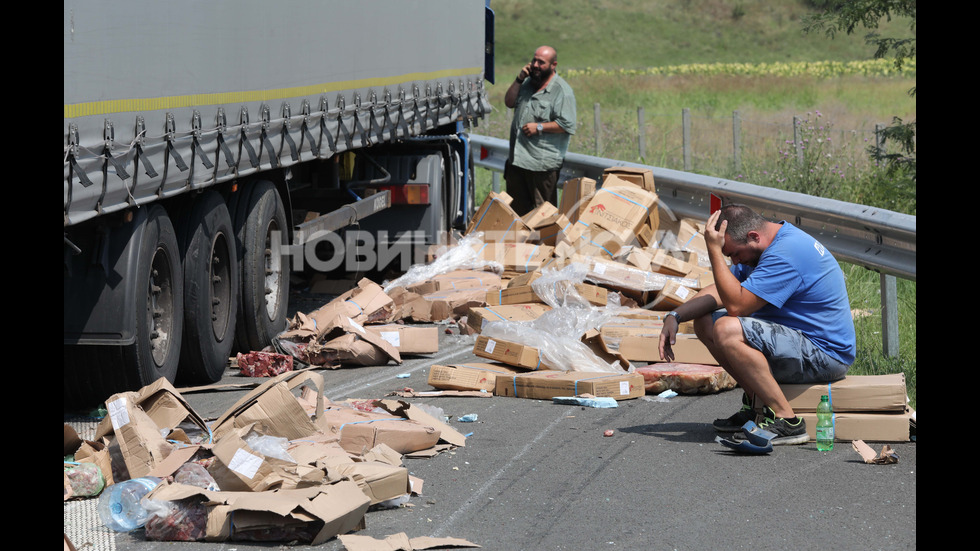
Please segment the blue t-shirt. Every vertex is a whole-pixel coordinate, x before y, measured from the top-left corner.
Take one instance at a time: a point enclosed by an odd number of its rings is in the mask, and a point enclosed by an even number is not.
[[[755,268],[740,264],[730,268],[744,288],[767,302],[753,316],[799,330],[821,349],[848,365],[853,363],[856,351],[856,337],[843,273],[837,261],[827,249],[814,238],[783,220],[782,225],[771,244],[766,248]]]

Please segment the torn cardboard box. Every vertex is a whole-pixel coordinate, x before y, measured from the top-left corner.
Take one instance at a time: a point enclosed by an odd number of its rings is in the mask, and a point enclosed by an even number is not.
[[[228,410],[216,419],[212,425],[212,432],[216,442],[228,431],[254,424],[262,428],[264,434],[283,437],[292,440],[308,437],[320,430],[311,417],[315,417],[323,411],[323,377],[313,371],[294,371],[282,374],[265,382],[241,398]],[[309,412],[293,393],[296,389],[300,389],[307,385],[313,385],[317,398],[314,412]]]
[[[413,420],[385,413],[363,411],[342,405],[329,405],[324,411],[318,422],[319,427],[326,433],[337,437],[342,447],[350,453],[361,454],[382,443],[403,454],[432,448],[439,442],[440,433],[433,425],[425,425]]]
[[[472,235],[477,232],[483,232],[485,242],[514,243],[522,243],[530,237],[531,230],[514,210],[510,206],[511,198],[504,193],[497,193],[491,191],[480,208],[470,221],[466,231],[466,235]]]
[[[251,424],[241,428],[236,428],[225,432],[212,448],[216,460],[209,470],[215,481],[222,490],[259,492],[275,488],[292,489],[319,485],[325,480],[325,474],[323,470],[307,464],[301,464],[289,459],[284,447],[274,451],[275,440],[267,447],[267,451],[252,448],[246,440],[259,444],[266,435],[256,431],[256,424]]]
[[[443,274],[438,274],[429,279],[404,287],[409,291],[420,295],[424,295],[437,292],[475,288],[492,288],[501,286],[501,279],[499,275],[490,271],[467,270],[454,270]]]
[[[195,500],[206,504],[207,511],[205,541],[300,541],[317,546],[335,536],[364,528],[364,518],[371,501],[354,481],[344,480],[301,489],[250,492],[211,491],[187,484],[162,483],[147,495],[148,499],[163,501]]]
[[[424,326],[393,324],[380,325],[365,326],[366,330],[376,334],[391,345],[401,354],[427,354],[439,352],[439,328],[435,326]]]

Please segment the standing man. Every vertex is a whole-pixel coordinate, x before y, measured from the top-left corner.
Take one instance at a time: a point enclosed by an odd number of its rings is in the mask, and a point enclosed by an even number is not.
[[[541,46],[535,52],[531,62],[524,66],[505,94],[505,106],[514,109],[510,137],[510,150],[505,169],[506,191],[513,199],[511,206],[519,215],[523,215],[547,200],[557,206],[557,185],[559,173],[572,135],[576,130],[576,105],[573,91],[566,81],[556,73],[557,53],[551,46]]]
[[[729,418],[715,420],[713,424],[717,431],[737,433],[747,421],[754,420],[762,428],[777,434],[771,444],[802,444],[809,440],[804,420],[797,417],[780,388],[778,383],[828,383],[843,378],[856,355],[856,339],[843,272],[831,253],[814,238],[787,222],[772,223],[743,205],[728,205],[709,216],[704,234],[715,282],[669,314],[664,324],[660,340],[660,357],[670,361],[679,322],[693,319],[696,334],[719,363],[744,389],[741,409]],[[758,403],[762,410],[757,417],[753,406]],[[730,258],[732,267],[728,268],[725,257]]]

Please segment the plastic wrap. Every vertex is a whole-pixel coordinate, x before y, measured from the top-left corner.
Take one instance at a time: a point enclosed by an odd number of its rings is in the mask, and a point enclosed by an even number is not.
[[[204,539],[206,535],[208,512],[207,505],[199,498],[192,498],[176,501],[157,500],[144,498],[142,502],[143,506],[148,512],[148,516],[145,526],[145,535],[148,540],[161,541],[199,541]]]
[[[476,270],[484,270],[489,269],[499,274],[503,272],[503,266],[497,262],[484,260],[480,254],[483,244],[483,232],[476,232],[463,238],[453,247],[430,263],[413,265],[405,274],[386,284],[382,287],[386,293],[397,287],[407,287],[430,279],[437,275],[448,273],[452,271],[469,269]]]
[[[584,283],[589,271],[588,265],[580,262],[574,262],[558,270],[551,268],[545,268],[541,270],[542,275],[531,282],[531,286],[537,296],[545,303],[554,308],[565,306],[583,308],[594,308],[576,289],[575,285]],[[619,295],[610,292],[607,307],[615,308],[620,306]]]
[[[93,463],[88,462],[76,463],[65,462],[64,465],[64,474],[70,486],[71,492],[71,497],[91,497],[99,495],[105,486],[105,479],[100,468]]]
[[[283,460],[292,463],[296,463],[295,459],[290,456],[286,450],[289,444],[288,439],[269,435],[264,435],[253,432],[249,432],[244,439],[249,448],[258,453],[266,457],[270,457]]]
[[[543,363],[563,371],[621,373],[635,371],[631,365],[627,372],[619,363],[602,361],[581,339],[587,331],[600,327],[615,315],[620,308],[571,306],[561,306],[544,313],[533,321],[523,322],[499,321],[487,322],[483,328],[482,335],[537,348]]]
[[[176,470],[173,476],[174,482],[198,487],[213,491],[220,491],[218,485],[208,470],[201,464],[194,462],[187,462]]]

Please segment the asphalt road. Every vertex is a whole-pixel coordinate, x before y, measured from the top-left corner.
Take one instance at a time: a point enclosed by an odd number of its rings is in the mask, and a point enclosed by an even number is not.
[[[865,465],[847,442],[838,442],[831,452],[818,452],[814,444],[777,447],[768,455],[740,455],[716,442],[711,422],[738,409],[740,391],[703,396],[678,396],[659,402],[653,396],[620,402],[617,408],[596,409],[521,398],[477,397],[401,398],[441,408],[451,419],[450,424],[468,436],[465,446],[427,459],[404,459],[411,474],[424,480],[423,492],[403,508],[369,511],[362,535],[380,538],[403,531],[409,536],[459,537],[489,550],[740,549],[914,549],[916,545],[916,443],[890,443],[900,460],[894,465]],[[430,390],[426,380],[430,364],[472,361],[473,338],[442,334],[439,353],[407,359],[399,365],[322,370],[327,399],[378,398],[407,386],[419,390]],[[338,538],[315,547],[279,544],[146,542],[142,531],[114,535],[91,518],[94,503],[77,503],[65,506],[65,529],[78,549],[210,551],[254,549],[344,550]],[[247,390],[224,390],[183,394],[192,407],[207,420],[219,416]],[[229,370],[220,383],[250,381]],[[477,422],[461,423],[458,417],[477,413]],[[878,451],[882,443],[869,443]]]

